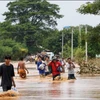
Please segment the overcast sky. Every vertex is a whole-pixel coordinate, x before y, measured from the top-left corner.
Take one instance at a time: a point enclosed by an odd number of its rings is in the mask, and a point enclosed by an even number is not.
[[[57,28],[60,30],[63,29],[64,26],[77,26],[81,24],[85,24],[83,25],[87,24],[93,26],[95,26],[99,24],[100,22],[100,16],[97,16],[96,14],[96,16],[88,14],[89,15],[83,15],[77,12],[76,13],[76,9],[80,7],[80,5],[81,5],[89,1],[90,0],[85,1],[87,0],[80,1],[82,0],[78,1],[80,0],[77,1],[73,0],[74,1],[70,1],[66,0],[68,1],[64,0],[63,1],[57,0],[53,0],[52,2],[52,0],[48,2],[53,3],[59,5],[60,9],[60,14],[64,15],[65,16],[61,19],[57,20],[58,24]],[[4,16],[1,15],[6,11],[7,11],[7,7],[6,6],[9,1],[0,1],[0,22],[4,21]]]

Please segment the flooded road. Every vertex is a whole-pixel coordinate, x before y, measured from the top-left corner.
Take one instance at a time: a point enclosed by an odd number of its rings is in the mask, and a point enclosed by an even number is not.
[[[16,100],[40,100],[38,99],[45,100],[80,100],[80,99],[84,100],[88,99],[86,100],[100,100],[100,80],[99,82],[100,78],[98,77],[79,77],[78,75],[77,80],[73,80],[60,82],[44,81],[37,81],[36,83],[36,79],[34,83],[34,77],[32,80],[32,77],[29,79],[18,81],[17,82],[17,88],[21,94],[21,96]]]
[[[62,73],[62,77],[66,78],[66,80],[61,81],[57,82],[58,81],[53,82],[51,77],[47,77],[42,79],[40,79],[38,75],[38,71],[37,71],[34,66],[34,68],[32,67],[34,69],[29,68],[30,74],[28,74],[27,79],[23,80],[25,79],[18,78],[20,77],[16,74],[15,80],[17,87],[18,92],[19,90],[20,95],[19,97],[13,98],[0,98],[0,100],[100,100],[100,76],[81,76],[77,74],[76,75],[77,80],[67,80],[67,76],[67,72],[63,74]],[[2,91],[1,87],[0,90],[1,91]]]

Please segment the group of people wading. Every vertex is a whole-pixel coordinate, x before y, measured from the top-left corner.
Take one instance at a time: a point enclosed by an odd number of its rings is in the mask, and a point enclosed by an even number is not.
[[[50,62],[49,57],[50,56],[46,56],[43,58],[40,56],[38,56],[38,59],[36,65],[37,63],[37,68],[39,72],[40,77],[44,77],[52,73],[52,79],[55,80],[57,76],[58,80],[59,80],[63,79],[61,77],[61,73],[64,73],[65,71],[65,67],[67,67],[68,71],[68,79],[76,79],[74,74],[74,70],[75,66],[70,57],[69,59],[68,57],[67,61],[67,65],[66,62],[63,57],[61,60],[57,57],[55,55]]]
[[[65,71],[65,67],[67,67],[68,71],[68,79],[75,79],[74,70],[75,66],[72,61],[71,58],[68,58],[67,61],[67,65],[66,62],[63,57],[61,60],[60,60],[58,56],[54,56],[50,62],[50,60],[48,55],[44,56],[44,57],[40,55],[38,56],[37,57],[37,61],[34,63],[37,65],[37,69],[39,72],[40,77],[42,78],[46,76],[48,76],[52,74],[52,78],[54,81],[57,76],[59,81],[61,78],[61,73],[64,73]],[[28,69],[25,67],[25,62],[24,62],[22,57],[21,56],[19,63],[18,64],[17,71],[20,77],[22,78],[26,78],[26,72],[29,73]]]
[[[51,75],[52,75],[52,80],[54,81],[56,78],[57,76],[59,81],[60,79],[61,81],[61,73],[64,73],[65,71],[65,66],[67,67],[68,71],[68,79],[76,79],[74,74],[74,70],[75,66],[70,57],[69,59],[68,57],[67,61],[67,65],[66,62],[64,59],[61,60],[60,61],[58,57],[54,56],[50,62],[49,57],[49,56],[42,57],[40,54],[37,58],[36,65],[37,65],[37,69],[39,72],[40,77],[43,78],[46,76]],[[11,88],[12,86],[16,87],[16,85],[13,77],[15,76],[14,69],[13,65],[10,63],[11,59],[11,56],[7,55],[9,56],[5,56],[5,61],[4,63],[0,65],[0,72],[1,80],[1,84],[3,91],[7,91],[12,89]],[[23,57],[21,57],[19,63],[18,61],[17,72],[21,78],[26,78],[26,74],[27,76],[26,72],[29,73],[28,69],[26,68],[25,63],[23,60]]]

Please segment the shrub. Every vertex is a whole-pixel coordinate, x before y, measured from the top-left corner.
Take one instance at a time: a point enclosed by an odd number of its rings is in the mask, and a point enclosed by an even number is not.
[[[75,52],[75,59],[79,60],[83,60],[85,56],[85,51],[81,48],[77,48]]]
[[[5,55],[9,55],[8,54],[12,56],[12,60],[16,60],[20,58],[19,57],[23,56],[23,57],[27,54],[28,50],[25,46],[26,45],[13,41],[15,40],[9,39],[5,39],[7,40],[0,40],[0,61],[3,61]]]

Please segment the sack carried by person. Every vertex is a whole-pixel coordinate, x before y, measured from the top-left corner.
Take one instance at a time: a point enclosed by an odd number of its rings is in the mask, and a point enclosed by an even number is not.
[[[60,65],[57,69],[57,71],[62,72],[63,70],[63,69]]]
[[[39,69],[44,70],[46,65],[43,63],[39,65]]]
[[[11,90],[18,92],[17,88],[16,87],[12,87]]]

